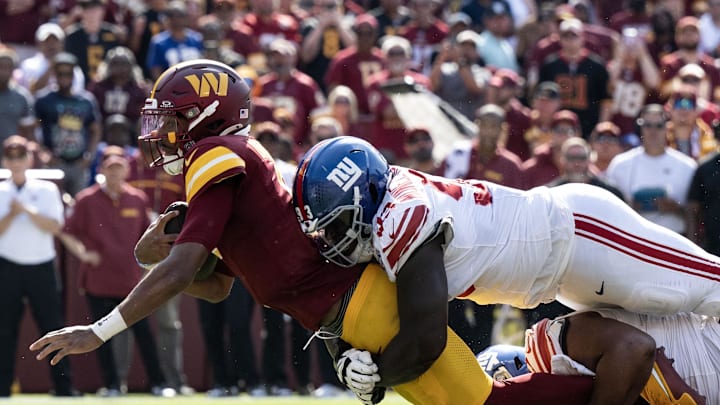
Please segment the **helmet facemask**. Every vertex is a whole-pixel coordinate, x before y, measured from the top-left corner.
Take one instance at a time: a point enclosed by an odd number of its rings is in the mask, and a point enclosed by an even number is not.
[[[363,207],[357,204],[337,207],[317,223],[316,230],[312,234],[319,243],[320,253],[328,260],[343,267],[350,267],[358,263],[371,261],[373,257],[372,234],[372,225],[362,221],[363,215]]]
[[[141,135],[139,139],[139,146],[147,164],[152,167],[163,167],[168,174],[173,175],[181,174],[183,166],[182,159],[188,150],[194,146],[194,141],[188,136],[189,128],[188,122],[181,113],[172,109],[156,108],[156,100],[148,99],[142,113]]]

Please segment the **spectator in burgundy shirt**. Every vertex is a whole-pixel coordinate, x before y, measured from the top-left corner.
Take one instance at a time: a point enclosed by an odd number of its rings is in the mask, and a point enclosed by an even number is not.
[[[0,27],[2,27],[2,33],[1,38],[3,43],[13,47],[18,54],[19,59],[23,60],[30,57],[35,53],[34,45],[35,32],[38,27],[49,18],[49,8],[50,0],[20,0],[16,1],[4,1],[0,2]]]
[[[644,39],[638,36],[633,39],[626,36],[618,45],[616,55],[607,65],[610,80],[609,87],[612,94],[611,121],[617,125],[623,135],[635,132],[635,119],[646,102],[648,94],[657,89],[660,83],[660,73],[648,50]]]
[[[296,144],[301,145],[306,142],[310,126],[309,115],[312,110],[325,103],[325,99],[316,82],[309,76],[301,72],[296,68],[297,60],[297,46],[286,39],[276,39],[269,45],[267,59],[270,72],[260,77],[258,81],[258,95],[272,100],[275,108],[284,108],[290,112],[294,118],[295,130],[293,136]]]
[[[537,149],[534,157],[528,160],[523,163],[523,169],[525,173],[525,179],[527,188],[545,185],[560,176],[561,161],[561,148],[563,143],[568,139],[572,137],[579,136],[580,130],[578,116],[573,112],[569,110],[560,110],[554,115],[552,125],[552,135],[549,143],[541,146]]]
[[[301,40],[298,25],[294,18],[288,15],[282,14],[275,10],[275,0],[251,0],[250,2],[252,11],[245,16],[242,23],[249,28],[252,36],[257,38],[259,46],[264,50],[277,38],[281,38],[300,44]]]
[[[440,2],[433,0],[410,0],[411,16],[411,20],[399,30],[398,35],[407,39],[411,42],[413,59],[412,61],[413,69],[425,75],[429,75],[432,65],[432,57],[439,50],[440,44],[444,41],[448,34],[450,28],[444,22],[435,17],[434,13]]]
[[[524,189],[523,173],[521,168],[522,162],[517,156],[503,147],[502,138],[506,136],[508,125],[505,111],[500,106],[493,104],[487,104],[477,110],[475,122],[478,127],[478,135],[472,142],[464,143],[448,154],[444,161],[439,173],[445,177],[452,178],[487,180],[499,184],[520,189]]]
[[[507,138],[504,142],[507,149],[515,154],[522,160],[528,159],[531,155],[528,145],[524,138],[524,134],[531,127],[531,120],[530,109],[523,105],[518,98],[522,87],[521,79],[514,71],[507,69],[499,69],[489,81],[488,94],[488,102],[499,105],[505,112],[505,118],[508,126],[507,131]]]
[[[384,57],[380,49],[375,46],[378,32],[378,21],[369,14],[363,14],[355,18],[353,30],[357,38],[356,45],[342,50],[332,58],[324,79],[328,90],[332,90],[335,86],[344,85],[352,89],[358,100],[358,107],[360,114],[366,115],[370,114],[366,87],[370,76],[382,69]]]
[[[714,59],[700,51],[699,46],[700,37],[699,22],[697,18],[690,16],[680,18],[676,25],[675,36],[675,41],[678,47],[678,50],[663,57],[660,62],[660,70],[662,78],[662,94],[666,99],[672,92],[672,80],[678,73],[682,67],[689,63],[695,63],[701,67],[705,72],[710,85],[710,92],[708,96],[710,101],[716,101],[720,100],[720,71],[715,65]]]

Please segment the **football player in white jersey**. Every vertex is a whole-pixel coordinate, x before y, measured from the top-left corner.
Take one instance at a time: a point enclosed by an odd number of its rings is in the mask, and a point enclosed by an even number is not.
[[[410,294],[428,302],[439,293],[450,299],[456,297],[470,299],[480,304],[505,303],[521,308],[528,308],[557,299],[575,309],[604,306],[619,306],[634,312],[662,314],[693,312],[715,316],[720,314],[720,260],[677,234],[643,219],[622,201],[607,191],[586,184],[570,184],[550,189],[543,187],[522,191],[483,181],[451,180],[388,164],[374,147],[359,138],[341,137],[325,141],[312,148],[300,164],[295,179],[293,200],[298,218],[305,233],[317,239],[322,253],[329,260],[344,266],[375,259],[383,265],[390,279],[397,282],[398,295]],[[614,373],[595,381],[602,384],[592,403],[624,403],[637,396],[643,383],[628,382],[624,373]],[[390,350],[391,346],[375,359],[382,373],[384,364],[408,362],[413,352],[428,350],[407,344]],[[427,317],[447,308],[427,304]],[[637,392],[618,390],[619,386],[637,386]],[[444,344],[444,338],[438,337],[438,345]]]

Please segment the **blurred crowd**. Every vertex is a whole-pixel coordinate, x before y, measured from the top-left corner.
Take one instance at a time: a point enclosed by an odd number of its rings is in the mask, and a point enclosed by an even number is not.
[[[369,140],[393,163],[448,177],[482,179],[521,189],[583,181],[611,190],[643,216],[690,238],[713,254],[720,253],[720,183],[717,133],[720,123],[720,0],[554,0],[0,0],[0,140],[3,164],[13,185],[0,190],[0,240],[0,286],[25,282],[7,274],[55,260],[53,249],[46,246],[40,262],[24,262],[17,245],[55,235],[78,260],[79,286],[96,318],[121,301],[143,273],[132,259],[132,246],[150,221],[171,202],[184,199],[182,180],[146,166],[137,149],[141,108],[155,78],[176,63],[205,57],[231,65],[251,85],[254,105],[252,133],[270,152],[289,185],[297,163],[310,146],[330,137],[352,135]],[[344,395],[324,350],[318,355],[323,385],[312,386],[308,354],[301,349],[309,335],[300,325],[269,309],[262,309],[264,335],[262,367],[256,368],[249,327],[254,302],[238,282],[227,304],[197,304],[214,379],[209,396],[293,394]],[[159,397],[192,393],[182,368],[182,330],[177,299],[157,313],[155,334],[144,322],[132,327],[148,376],[148,390]],[[461,302],[451,302],[450,323],[476,352],[497,341],[511,311]],[[102,396],[124,395],[131,344],[127,331],[98,353],[104,386],[97,391]],[[33,218],[38,212],[22,171],[55,168],[65,214],[61,219],[50,206],[43,228]],[[0,397],[11,393],[15,351],[0,354]],[[527,322],[564,313],[569,309],[555,302],[523,313]],[[53,375],[57,395],[75,395],[68,365]],[[33,309],[41,329],[48,331],[63,323],[61,313]],[[18,327],[0,333],[0,348],[14,350]],[[291,388],[283,365],[287,356],[295,367],[296,381]],[[25,291],[34,308],[58,308],[56,300],[35,300]],[[223,91],[208,78],[199,78],[198,91]],[[40,228],[11,242],[21,227]],[[0,294],[14,308],[24,298]],[[58,291],[57,280],[48,274],[48,291]],[[19,324],[21,312],[10,314],[6,324]],[[285,352],[285,327],[290,329],[290,353]],[[13,225],[7,225],[25,214],[29,220]]]

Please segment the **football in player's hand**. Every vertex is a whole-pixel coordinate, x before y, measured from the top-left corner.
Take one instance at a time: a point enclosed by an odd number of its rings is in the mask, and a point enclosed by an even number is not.
[[[176,201],[172,203],[165,209],[164,213],[168,213],[174,211],[178,211],[179,215],[175,217],[170,219],[166,224],[164,228],[164,234],[176,234],[180,232],[184,223],[186,212],[188,207],[186,202],[180,201]]]
[[[177,201],[172,203],[165,209],[164,213],[168,213],[172,211],[179,211],[179,215],[169,220],[164,227],[164,234],[179,234],[184,223],[188,206],[186,202],[181,201]],[[214,271],[217,263],[218,257],[211,253],[207,258],[196,274],[194,279],[199,281],[207,279]]]

